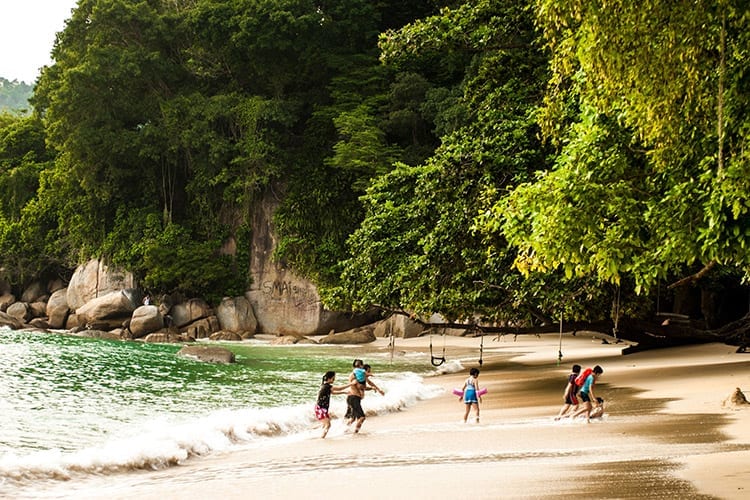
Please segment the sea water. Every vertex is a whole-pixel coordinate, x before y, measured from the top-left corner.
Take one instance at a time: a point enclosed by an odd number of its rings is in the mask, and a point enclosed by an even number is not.
[[[64,334],[52,334],[0,328],[0,497],[41,480],[69,480],[89,474],[100,475],[128,470],[164,468],[217,452],[223,452],[261,440],[308,433],[318,425],[312,412],[323,374],[330,369],[339,374],[334,385],[346,384],[353,357],[363,357],[360,350],[343,346],[304,345],[276,346],[259,340],[220,344],[235,353],[236,364],[210,364],[177,356],[180,345],[90,339]],[[426,355],[391,356],[386,351],[367,353],[364,360],[373,366],[376,383],[386,391],[385,396],[368,396],[364,405],[369,414],[399,411],[421,400],[439,395],[443,389],[425,382],[433,370]],[[345,396],[332,396],[331,412],[342,416],[345,410]]]

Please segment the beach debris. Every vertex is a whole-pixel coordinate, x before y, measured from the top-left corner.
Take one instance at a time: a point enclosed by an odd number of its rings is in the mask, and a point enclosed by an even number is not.
[[[734,407],[739,406],[746,405],[750,404],[741,389],[737,387],[733,394],[726,398],[723,404],[724,407]]]

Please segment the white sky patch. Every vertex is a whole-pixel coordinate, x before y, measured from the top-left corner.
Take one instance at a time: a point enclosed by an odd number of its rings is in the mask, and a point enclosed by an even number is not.
[[[57,32],[62,31],[65,25],[65,21],[71,17],[71,10],[77,5],[77,0],[0,0],[0,76],[11,81],[16,80],[32,84],[38,78],[41,67],[52,63],[50,54]]]

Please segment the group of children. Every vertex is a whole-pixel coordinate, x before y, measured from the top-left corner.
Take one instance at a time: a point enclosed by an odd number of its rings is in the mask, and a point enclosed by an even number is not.
[[[361,401],[365,394],[365,390],[374,390],[383,395],[384,393],[370,378],[372,374],[370,365],[366,364],[360,359],[354,359],[352,372],[349,376],[348,385],[332,386],[337,374],[333,371],[329,371],[324,374],[315,407],[315,416],[322,423],[323,431],[321,438],[325,438],[331,426],[329,408],[331,394],[347,393],[347,410],[345,416],[347,426],[356,423],[353,433],[358,433],[366,417],[361,405]]]
[[[321,437],[325,438],[331,426],[329,409],[331,394],[347,393],[347,410],[345,416],[347,427],[356,421],[354,433],[358,433],[366,417],[361,405],[366,390],[375,390],[383,396],[384,392],[371,380],[371,366],[356,358],[347,385],[333,386],[336,376],[335,371],[327,371],[323,377],[315,408],[315,416],[322,424],[323,431]],[[604,413],[604,400],[594,394],[595,383],[603,373],[603,369],[599,365],[583,370],[580,365],[574,364],[563,394],[564,404],[554,420],[558,420],[564,417],[574,418],[585,414],[588,423],[593,418],[601,418]],[[478,368],[472,368],[469,376],[464,383],[459,398],[465,405],[463,421],[467,421],[472,408],[475,412],[475,421],[479,423],[481,395],[478,378],[480,373]],[[583,404],[580,409],[579,397]]]
[[[604,401],[601,397],[597,397],[594,392],[595,383],[603,373],[602,367],[598,365],[581,371],[581,365],[574,364],[563,395],[564,405],[554,420],[558,420],[566,416],[572,418],[585,414],[588,423],[593,418],[601,418],[604,413]],[[472,406],[475,410],[477,424],[479,420],[479,404],[481,400],[481,394],[478,379],[480,370],[472,367],[469,378],[464,382],[459,400],[464,402],[465,410],[463,421],[466,422]],[[579,408],[579,396],[583,404],[583,408]]]
[[[604,412],[604,400],[594,395],[594,386],[599,377],[603,374],[603,369],[598,364],[593,368],[586,368],[582,373],[580,364],[574,364],[563,394],[564,404],[555,418],[556,421],[566,416],[572,418],[585,414],[588,423],[593,418],[599,418],[603,416]],[[583,407],[579,409],[579,404],[578,395],[583,403]]]

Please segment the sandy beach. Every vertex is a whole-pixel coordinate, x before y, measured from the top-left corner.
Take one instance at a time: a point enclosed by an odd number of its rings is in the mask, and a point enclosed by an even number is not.
[[[604,342],[599,334],[562,335],[562,362],[558,364],[559,335],[485,337],[480,385],[489,389],[482,402],[480,423],[462,423],[464,405],[450,391],[461,386],[471,367],[479,367],[478,338],[449,337],[445,340],[447,364],[460,361],[462,371],[431,377],[428,382],[445,388],[444,395],[420,402],[396,414],[369,415],[360,435],[346,433],[340,420],[335,421],[329,437],[323,441],[312,430],[309,436],[277,439],[275,445],[192,459],[183,465],[155,471],[131,472],[69,484],[65,494],[76,498],[202,499],[279,498],[375,499],[448,498],[496,499],[501,498],[746,498],[750,489],[750,405],[727,406],[723,403],[738,387],[750,397],[750,354],[737,354],[732,346],[714,344],[665,349],[622,356],[623,343]],[[570,368],[574,362],[585,367],[600,364],[605,370],[595,389],[607,402],[605,417],[588,423],[583,419],[555,421]],[[395,356],[410,351],[428,353],[428,338],[396,339]],[[374,350],[388,350],[388,339],[380,339],[360,351],[363,357]]]

